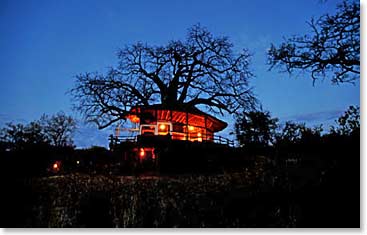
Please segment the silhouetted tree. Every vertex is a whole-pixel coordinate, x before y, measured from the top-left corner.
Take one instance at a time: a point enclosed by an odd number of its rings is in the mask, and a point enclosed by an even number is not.
[[[57,114],[50,116],[45,114],[41,117],[40,122],[45,134],[50,141],[52,145],[60,147],[68,146],[72,146],[73,144],[72,136],[76,128],[76,122],[71,116],[67,116],[64,112],[58,112]]]
[[[233,46],[227,37],[215,37],[206,29],[197,24],[188,30],[186,41],[172,41],[163,46],[151,46],[140,42],[117,51],[118,66],[110,69],[106,74],[94,73],[77,74],[75,87],[70,91],[76,101],[75,106],[84,116],[87,121],[96,123],[99,128],[104,128],[117,121],[125,119],[130,108],[139,105],[161,104],[168,107],[179,107],[188,109],[199,106],[207,107],[208,111],[224,114],[222,112],[233,113],[244,107],[254,107],[255,99],[247,81],[253,76],[249,69],[250,53],[245,49],[237,55],[233,50]]]
[[[10,148],[20,150],[27,146],[34,145],[38,145],[49,144],[49,140],[43,131],[42,127],[39,121],[33,121],[26,125],[20,124],[7,123],[5,127],[1,129],[0,136],[1,142],[8,143]]]
[[[277,135],[277,142],[281,142],[279,141],[285,142],[294,143],[302,139],[302,133],[305,128],[305,124],[299,124],[289,121],[287,121],[281,131]]]
[[[360,130],[360,108],[357,106],[350,106],[346,112],[340,117],[339,117],[337,121],[338,125],[337,127],[331,127],[331,133],[342,135],[347,135],[358,134],[359,136]]]
[[[322,135],[321,132],[323,131],[322,126],[317,126],[312,128],[308,127],[303,123],[302,124],[296,123],[289,121],[287,121],[281,131],[277,133],[276,140],[277,144],[292,144],[310,142],[315,142],[320,141]]]
[[[291,37],[277,47],[272,44],[268,52],[268,63],[271,69],[277,66],[283,68],[282,70],[291,73],[296,70],[311,72],[312,81],[331,75],[331,81],[335,84],[347,82],[352,82],[359,78],[360,70],[360,10],[359,1],[351,0],[345,0],[337,6],[337,12],[333,15],[326,14],[322,16],[317,20],[313,19],[308,23],[311,29],[312,33],[308,35]]]
[[[238,117],[236,121],[235,128],[237,139],[241,146],[253,146],[264,147],[269,145],[273,141],[278,119],[276,118],[271,118],[270,112],[264,111],[266,112],[260,111],[250,111],[248,112],[244,112],[240,115]]]
[[[3,146],[8,146],[12,149],[16,149],[20,150],[27,146],[36,145],[51,145],[59,147],[72,146],[73,142],[72,139],[72,135],[76,127],[76,124],[73,118],[64,114],[63,112],[60,112],[55,115],[50,116],[44,115],[38,120],[33,121],[27,124],[19,124],[7,123],[5,127],[0,130],[0,142],[7,143]]]

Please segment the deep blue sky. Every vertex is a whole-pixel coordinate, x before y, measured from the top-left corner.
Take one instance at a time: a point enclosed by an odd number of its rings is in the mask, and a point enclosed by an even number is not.
[[[249,1],[244,0],[220,1],[211,0],[205,1],[119,1],[104,1],[30,0],[25,1],[15,0],[0,0],[0,7],[0,101],[0,118],[8,120],[36,120],[44,113],[51,114],[62,110],[72,115],[70,98],[65,92],[73,86],[73,75],[85,72],[102,71],[107,67],[116,63],[115,53],[117,48],[139,41],[157,45],[164,44],[173,39],[184,39],[188,27],[198,23],[208,28],[214,35],[228,35],[237,48],[248,48],[254,55],[252,62],[252,70],[256,76],[251,83],[264,108],[283,120],[290,119],[310,123],[329,123],[350,105],[359,105],[359,81],[355,86],[348,84],[338,86],[332,85],[328,79],[313,86],[307,74],[293,77],[273,71],[269,72],[266,63],[266,50],[271,43],[281,43],[282,37],[309,32],[306,21],[313,17],[317,17],[327,12],[332,13],[338,1],[330,0],[323,3],[318,0]]]

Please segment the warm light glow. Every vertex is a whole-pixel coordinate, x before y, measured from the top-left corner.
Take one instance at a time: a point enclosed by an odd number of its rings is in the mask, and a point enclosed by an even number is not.
[[[144,157],[145,156],[145,152],[144,148],[141,148],[140,151],[139,155],[141,156],[139,157]]]
[[[141,134],[144,135],[155,135],[155,125],[143,125],[139,128],[141,128]]]
[[[197,136],[200,137],[201,137],[201,133],[198,133]]]
[[[162,124],[160,124],[159,127],[160,130],[162,131],[166,130],[166,125]]]
[[[138,116],[134,115],[129,115],[128,118],[129,118],[131,122],[135,123],[139,123],[140,122],[140,118]]]
[[[189,131],[194,131],[195,128],[192,126],[190,126],[188,127]]]
[[[79,159],[78,161],[76,161],[77,164],[81,164],[80,163]]]
[[[58,164],[56,163],[53,164],[53,169],[57,169],[58,168]]]
[[[143,107],[132,107],[127,117],[129,121],[137,123],[142,122],[139,118],[140,116],[149,115],[146,117],[151,117],[153,122],[155,120],[157,125],[156,127],[159,132],[159,124],[166,124],[168,131],[171,131],[171,124],[167,125],[167,122],[175,123],[186,127],[185,131],[181,129],[182,132],[195,131],[198,129],[206,128],[209,132],[217,132],[225,128],[227,125],[226,123],[208,114],[202,113],[189,113],[184,111],[172,110],[167,109],[163,107],[157,106],[152,107],[148,106]],[[173,129],[175,129],[175,124],[173,124]],[[192,126],[189,131],[189,125]],[[152,122],[144,124],[152,124]]]

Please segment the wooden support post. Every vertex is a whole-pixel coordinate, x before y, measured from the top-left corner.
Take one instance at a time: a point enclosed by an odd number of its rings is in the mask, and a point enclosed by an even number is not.
[[[189,129],[188,126],[188,120],[189,119],[188,115],[189,117],[188,112],[186,112],[186,140],[188,140]]]
[[[207,129],[207,116],[204,116],[204,120],[205,130],[205,135],[204,139],[207,141],[208,140]]]

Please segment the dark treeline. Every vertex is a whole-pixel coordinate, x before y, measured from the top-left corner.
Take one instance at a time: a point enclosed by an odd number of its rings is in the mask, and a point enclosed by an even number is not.
[[[251,222],[252,226],[266,227],[271,225],[270,221],[282,221],[279,226],[314,227],[359,227],[360,141],[359,107],[350,107],[329,131],[325,131],[320,127],[308,127],[304,124],[288,122],[280,126],[276,118],[272,118],[269,112],[259,111],[248,112],[238,117],[235,127],[239,146],[224,153],[225,149],[216,147],[212,152],[210,148],[202,149],[198,144],[195,150],[205,154],[197,154],[195,157],[202,155],[203,159],[195,159],[191,156],[187,157],[191,162],[184,161],[182,151],[179,153],[169,152],[170,157],[181,156],[179,163],[170,161],[165,164],[175,164],[192,173],[190,166],[195,167],[195,174],[216,175],[245,172],[247,184],[251,184],[252,197],[236,203],[236,207],[224,208],[229,210],[242,221],[238,226],[248,226],[249,214],[244,212],[249,208],[259,213],[259,219]],[[121,157],[119,152],[114,152],[101,147],[78,150],[72,145],[71,136],[67,135],[61,143],[69,143],[57,145],[58,142],[52,142],[45,132],[45,125],[32,123],[22,126],[10,124],[2,131],[4,141],[6,132],[8,142],[3,141],[1,147],[1,169],[2,203],[3,227],[21,227],[31,223],[27,220],[32,218],[35,202],[38,197],[33,191],[33,180],[41,177],[53,175],[63,175],[78,172],[88,174],[116,175],[127,174],[121,171]],[[282,208],[279,213],[271,212],[276,207]],[[52,168],[54,163],[59,164],[57,171]],[[15,139],[11,139],[9,134],[13,134]],[[257,202],[249,205],[249,201]],[[169,174],[176,174],[173,170]],[[184,173],[181,168],[179,173]]]
[[[259,186],[263,190],[267,189],[273,193],[280,192],[279,200],[287,204],[291,203],[290,209],[297,213],[297,227],[359,227],[360,201],[360,120],[359,107],[352,106],[336,121],[336,125],[331,127],[329,131],[323,131],[322,126],[310,128],[303,124],[288,122],[280,126],[277,119],[270,116],[269,112],[258,111],[245,113],[239,117],[236,123],[236,133],[240,144],[246,151],[248,155],[264,155],[271,161]]]
[[[235,148],[213,143],[184,142],[172,141],[158,150],[158,171],[178,178],[185,174],[193,178],[192,184],[197,184],[198,174],[208,176],[194,191],[202,191],[202,202],[194,205],[195,200],[188,206],[203,209],[205,219],[214,216],[212,226],[263,227],[359,227],[360,203],[360,136],[359,107],[351,107],[339,118],[330,130],[324,130],[322,126],[309,127],[301,123],[287,122],[282,125],[266,111],[254,111],[248,110],[257,107],[258,101],[253,94],[249,81],[253,76],[250,67],[251,54],[246,47],[238,54],[228,37],[215,36],[199,24],[188,29],[186,39],[173,41],[161,46],[152,46],[138,42],[117,51],[118,65],[110,68],[106,73],[86,73],[77,75],[74,88],[70,91],[77,109],[87,122],[95,123],[101,129],[125,119],[131,108],[140,105],[150,105],[159,103],[167,107],[195,108],[203,105],[207,111],[217,114],[238,114],[234,130],[239,146]],[[9,123],[0,130],[0,151],[1,227],[16,227],[33,226],[35,210],[50,213],[54,210],[41,200],[42,208],[34,208],[38,201],[49,192],[36,193],[34,181],[47,178],[49,183],[45,188],[51,187],[62,196],[61,200],[76,200],[80,188],[71,188],[65,180],[68,176],[82,186],[84,182],[76,172],[87,173],[91,179],[97,174],[116,179],[125,187],[119,175],[135,175],[140,166],[133,161],[124,165],[123,154],[139,147],[135,142],[122,145],[115,151],[99,147],[77,150],[71,138],[77,124],[73,118],[61,112],[52,116],[43,115],[40,119],[26,124]],[[345,0],[338,4],[334,14],[325,14],[308,22],[310,29],[308,34],[289,37],[279,44],[272,44],[267,52],[269,68],[292,74],[300,71],[308,73],[313,82],[327,78],[334,84],[353,83],[359,80],[360,68],[360,12],[359,1]],[[224,214],[212,213],[213,206],[208,204],[207,185],[215,185],[215,176],[229,179],[224,188],[211,194],[213,204],[217,203]],[[111,204],[100,204],[102,213],[93,211],[96,200],[92,199],[86,205],[85,216],[88,224],[96,226],[95,220],[110,213],[105,207]],[[160,214],[162,207],[150,210],[149,206],[159,201],[162,195],[151,198],[143,195],[144,200],[151,201],[142,207],[142,212],[151,211],[149,219]],[[111,194],[119,195],[111,200],[105,189],[109,181],[100,181],[99,185],[104,199],[119,203],[120,194],[112,189]],[[175,193],[181,190],[185,198],[192,185],[183,182]],[[157,192],[169,184],[146,189],[148,193]],[[175,200],[180,203],[184,201],[174,197],[162,202],[164,207]],[[74,193],[69,194],[55,186],[57,179],[61,186]],[[202,226],[202,221],[198,220],[188,224],[194,227]],[[233,183],[231,179],[238,173],[240,180]],[[227,221],[222,225],[215,214]],[[133,212],[127,220],[138,217]],[[107,222],[101,226],[111,226],[111,220]],[[128,191],[127,198],[136,198]],[[172,227],[178,225],[169,223],[164,226]],[[167,214],[166,218],[181,218],[173,216]],[[194,217],[200,213],[188,213]],[[129,205],[125,209],[129,210],[133,206]],[[67,207],[61,203],[56,205]]]

